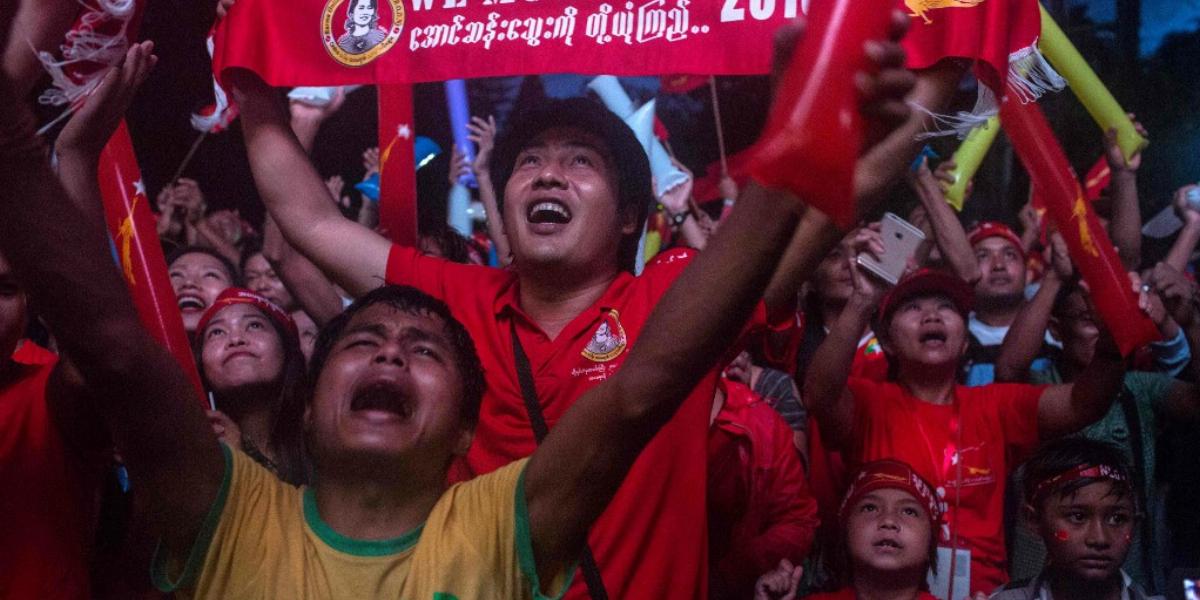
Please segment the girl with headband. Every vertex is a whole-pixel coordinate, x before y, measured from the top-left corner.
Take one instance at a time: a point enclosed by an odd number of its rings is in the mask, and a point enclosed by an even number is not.
[[[306,386],[305,359],[302,353],[296,326],[286,312],[259,294],[240,288],[231,288],[224,291],[200,318],[194,340],[194,349],[201,375],[213,406],[210,415],[215,431],[230,447],[239,448],[285,481],[298,485],[307,481],[308,475],[304,456],[302,418]]]

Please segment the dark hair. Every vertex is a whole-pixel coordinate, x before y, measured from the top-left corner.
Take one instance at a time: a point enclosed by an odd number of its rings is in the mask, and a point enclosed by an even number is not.
[[[1038,450],[1023,466],[1023,491],[1026,502],[1033,505],[1038,484],[1082,465],[1105,465],[1114,469],[1125,481],[1113,486],[1111,492],[1121,498],[1128,493],[1136,506],[1143,506],[1139,492],[1133,485],[1132,469],[1122,449],[1110,443],[1082,437],[1068,437],[1051,441],[1041,446]],[[1103,478],[1080,478],[1060,484],[1051,491],[1060,497],[1071,495],[1083,488],[1094,483],[1114,480]],[[1033,506],[1035,510],[1041,511],[1043,506]]]
[[[631,273],[635,268],[637,248],[648,211],[655,201],[648,156],[631,129],[619,118],[600,104],[584,98],[572,98],[563,100],[551,100],[515,115],[504,135],[497,141],[490,165],[496,185],[498,210],[502,211],[506,186],[513,173],[517,156],[540,134],[553,128],[568,128],[582,130],[597,136],[606,144],[605,160],[616,167],[615,179],[617,184],[617,209],[619,216],[633,210],[638,227],[635,232],[622,237],[618,252],[618,265]]]
[[[455,364],[461,377],[462,393],[462,414],[464,425],[474,427],[478,420],[481,401],[486,386],[483,368],[470,334],[464,326],[453,317],[445,303],[415,288],[408,286],[386,285],[374,290],[361,297],[342,313],[327,323],[322,329],[314,345],[310,365],[310,380],[316,383],[334,346],[342,336],[348,324],[356,314],[375,304],[384,304],[403,312],[415,315],[426,313],[439,317],[444,321],[444,328],[453,351]]]
[[[240,272],[245,274],[246,265],[250,259],[259,254],[263,254],[263,244],[261,240],[256,237],[251,237],[242,246],[239,259],[238,266]]]
[[[436,243],[441,252],[441,257],[456,263],[470,264],[470,241],[448,225],[442,225],[434,229],[420,232],[420,236]]]
[[[279,338],[284,355],[280,376],[267,392],[272,396],[269,408],[271,427],[269,443],[277,460],[277,474],[283,481],[295,485],[307,484],[311,478],[311,465],[305,445],[303,415],[310,390],[305,358],[299,344],[299,340],[274,319],[265,318]],[[219,401],[221,396],[213,391],[204,369],[202,355],[205,339],[202,331],[197,331],[192,342],[192,348],[203,385]]]
[[[832,582],[836,589],[852,586],[854,582],[854,570],[849,545],[849,526],[843,526],[837,539],[837,543],[832,546],[829,559],[829,568],[831,572]],[[940,533],[937,527],[931,525],[929,546],[927,556],[927,568],[936,574],[938,569],[937,552]],[[923,574],[918,586],[920,590],[928,591],[928,584]]]
[[[192,254],[204,254],[214,258],[220,262],[227,272],[230,278],[231,286],[241,286],[240,272],[236,266],[228,258],[211,248],[193,245],[177,248],[168,255],[166,261],[168,268],[185,255]]]

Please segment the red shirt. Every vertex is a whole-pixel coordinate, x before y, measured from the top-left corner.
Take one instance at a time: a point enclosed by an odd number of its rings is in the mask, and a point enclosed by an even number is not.
[[[512,271],[460,264],[425,256],[413,249],[393,245],[387,267],[387,283],[413,286],[446,302],[454,316],[470,331],[485,370],[487,386],[472,446],[466,459],[471,473],[484,474],[533,453],[536,446],[517,377],[512,350],[511,327],[515,322],[522,347],[529,358],[542,410],[550,428],[582,394],[613,374],[622,364],[655,305],[695,253],[684,249],[664,252],[653,260],[640,277],[621,272],[598,300],[566,326],[552,341],[518,305],[518,277]],[[706,596],[707,575],[706,480],[706,438],[717,374],[711,371],[640,455],[604,514],[592,528],[589,540],[610,598],[698,598]],[[587,591],[579,575],[566,598],[587,598]],[[765,312],[760,305],[754,321],[765,322]]]
[[[971,550],[971,592],[989,593],[1007,582],[1003,524],[1003,503],[1007,478],[1021,457],[1038,444],[1037,406],[1044,387],[1018,384],[995,384],[977,387],[956,386],[957,415],[955,405],[937,405],[917,399],[897,383],[851,378],[847,385],[855,400],[855,423],[849,452],[853,463],[888,458],[904,461],[937,487],[947,506],[942,529],[942,543],[949,542],[951,527],[956,533],[960,546]],[[953,463],[956,448],[961,464]]]
[[[0,599],[89,599],[88,548],[91,525],[87,479],[77,458],[68,449],[48,411],[45,392],[48,379],[57,361],[55,355],[27,341],[12,357],[19,370],[17,377],[0,390],[0,515],[4,515],[4,526],[0,528]]]
[[[752,596],[754,583],[760,575],[773,569],[784,557],[799,565],[808,555],[817,525],[816,504],[809,490],[790,427],[775,410],[747,386],[721,378],[720,385],[725,394],[725,401],[710,430],[708,445],[708,493],[711,560],[724,597],[745,598]]]
[[[855,591],[851,586],[835,592],[826,593],[822,593],[805,596],[803,600],[857,600],[857,596]],[[924,591],[920,591],[917,596],[917,600],[938,600],[936,596]]]

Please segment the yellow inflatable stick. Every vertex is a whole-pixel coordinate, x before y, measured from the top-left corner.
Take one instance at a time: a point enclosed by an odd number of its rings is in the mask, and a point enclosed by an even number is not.
[[[1043,6],[1041,6],[1041,33],[1039,48],[1044,56],[1067,82],[1074,93],[1103,131],[1117,129],[1117,141],[1127,161],[1136,153],[1148,146],[1148,141],[1138,133],[1126,113]]]
[[[951,158],[955,164],[955,168],[951,173],[956,178],[953,184],[943,183],[946,201],[958,212],[962,211],[967,187],[978,171],[983,161],[994,141],[1000,129],[998,116],[993,116],[970,132]]]
[[[661,233],[657,230],[651,229],[646,234],[644,252],[644,261],[648,263],[652,259],[661,251],[663,242]]]

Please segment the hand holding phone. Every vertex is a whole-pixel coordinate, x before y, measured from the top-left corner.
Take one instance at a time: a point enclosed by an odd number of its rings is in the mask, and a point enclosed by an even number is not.
[[[893,285],[897,283],[903,275],[910,259],[914,256],[921,243],[925,240],[923,231],[894,214],[889,212],[885,214],[881,222],[880,233],[884,249],[883,253],[878,257],[864,253],[857,255],[856,260],[858,264],[881,279]]]

